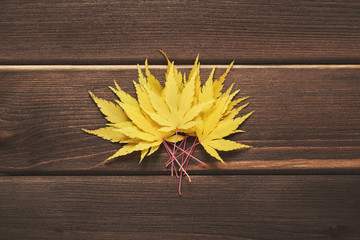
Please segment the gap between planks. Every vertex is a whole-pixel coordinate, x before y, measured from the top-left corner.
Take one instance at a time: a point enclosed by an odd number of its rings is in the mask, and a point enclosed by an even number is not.
[[[56,70],[108,70],[137,69],[137,65],[132,65],[0,65],[0,71],[37,71],[41,70],[45,71]],[[232,69],[360,69],[360,64],[322,64],[289,64],[287,65],[234,65]],[[206,69],[210,69],[214,67],[221,68],[226,68],[230,65],[201,65],[201,68]],[[152,69],[166,69],[167,65],[148,65]],[[177,68],[191,68],[193,65],[177,65]],[[146,67],[143,65],[138,65],[142,68]]]

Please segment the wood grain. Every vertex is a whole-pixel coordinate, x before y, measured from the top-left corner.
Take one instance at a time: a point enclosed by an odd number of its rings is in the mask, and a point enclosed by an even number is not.
[[[358,239],[360,232],[360,195],[358,189],[360,182],[360,176],[195,176],[193,182],[184,184],[182,197],[177,196],[177,181],[167,176],[97,176],[5,177],[0,177],[0,229],[3,239],[171,239],[314,239]]]
[[[243,112],[257,111],[242,127],[247,132],[230,138],[254,146],[249,150],[221,154],[228,163],[224,165],[212,159],[199,147],[195,154],[209,164],[206,168],[192,164],[192,173],[205,172],[212,174],[259,172],[313,173],[317,172],[338,173],[359,173],[360,167],[360,87],[359,83],[360,69],[356,66],[344,68],[305,68],[297,67],[289,68],[271,67],[255,68],[238,66],[233,69],[226,82],[226,88],[234,81],[241,90],[241,96],[251,96],[249,107]],[[4,67],[0,72],[0,99],[1,125],[0,140],[1,172],[9,174],[68,174],[85,174],[167,174],[169,170],[164,167],[167,157],[166,152],[162,149],[138,166],[139,154],[133,154],[125,158],[121,158],[104,168],[86,169],[102,161],[114,153],[120,146],[82,132],[81,128],[95,129],[103,126],[106,122],[87,93],[91,89],[97,96],[112,100],[114,96],[107,87],[116,79],[125,91],[135,94],[132,81],[137,79],[137,70],[120,67],[116,69],[97,68],[75,69],[37,69],[27,68],[11,69]],[[154,68],[153,73],[163,81],[163,69]],[[202,75],[204,80],[210,71],[210,67],[202,67]],[[28,167],[37,164],[41,164],[31,169],[12,169],[12,167]],[[218,69],[216,76],[220,75],[224,69]],[[42,161],[49,163],[41,165]]]
[[[304,0],[293,2],[283,0],[270,2],[265,0],[247,1],[206,1],[177,1],[173,0],[159,1],[92,1],[88,0],[78,1],[59,1],[51,0],[44,2],[33,0],[2,0],[0,11],[0,64],[132,64],[142,62],[147,56],[156,64],[163,63],[163,58],[155,49],[163,49],[174,59],[179,62],[189,64],[199,52],[205,64],[226,63],[234,59],[239,63],[273,64],[284,63],[360,63],[360,1],[343,1],[339,0],[323,1],[308,1]]]

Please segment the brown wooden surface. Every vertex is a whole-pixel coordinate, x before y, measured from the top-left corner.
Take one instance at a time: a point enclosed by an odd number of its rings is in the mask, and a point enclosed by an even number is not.
[[[263,172],[277,170],[309,173],[309,170],[325,170],[325,172],[360,172],[360,114],[359,110],[360,106],[360,68],[354,67],[338,68],[333,67],[308,69],[303,67],[281,68],[277,67],[253,68],[249,67],[233,69],[227,80],[227,86],[236,81],[236,87],[241,89],[240,96],[251,96],[248,107],[243,113],[255,110],[255,114],[242,126],[246,133],[232,136],[233,140],[241,141],[254,147],[249,150],[221,154],[228,163],[224,165],[204,153],[203,149],[199,146],[196,155],[209,164],[206,168],[193,164],[191,168],[197,172],[205,170],[209,173],[228,173],[248,171],[258,171]],[[4,67],[0,72],[1,131],[0,135],[1,173],[50,173],[76,171],[92,166],[104,160],[115,152],[121,146],[82,132],[81,128],[95,129],[103,126],[106,122],[86,91],[91,90],[98,96],[111,100],[116,99],[107,87],[115,78],[125,91],[134,93],[132,82],[137,76],[137,70],[122,68],[112,70],[105,67],[78,68],[69,70],[60,67],[56,70],[46,69],[38,70],[30,67],[20,70]],[[143,164],[138,165],[139,153],[121,158],[104,168],[92,169],[92,173],[161,173],[170,171],[163,166],[167,159],[167,155],[164,149],[160,149],[154,156],[144,160]],[[50,161],[50,163],[19,171],[10,167],[24,167]],[[154,69],[154,74],[163,79],[163,69]],[[202,68],[203,80],[207,77],[210,68]],[[217,74],[221,74],[224,69],[219,68]]]
[[[165,176],[99,176],[5,177],[0,177],[0,223],[1,239],[181,239],[294,239],[359,239],[360,233],[360,194],[358,190],[360,183],[360,176],[276,176],[195,176],[193,182],[184,184],[182,198],[176,195],[176,180]]]
[[[70,1],[72,0],[60,1],[53,0],[41,2],[34,0],[2,0],[0,10],[0,64],[116,64],[136,64],[146,58],[159,61],[163,58],[155,50],[160,48],[164,50],[174,59],[187,64],[200,52],[204,63],[226,63],[234,59],[239,63],[360,63],[360,2],[336,0],[326,1],[268,1],[264,0],[248,1],[180,1],[171,0],[163,1],[108,1],[98,0]]]
[[[343,65],[360,63],[360,2],[335,0],[323,1],[173,1],[70,1],[5,0],[0,3],[0,75],[0,179],[0,239],[230,239],[360,239],[360,95],[360,65]],[[228,77],[227,83],[236,82],[243,96],[251,96],[249,106],[244,112],[257,111],[242,127],[247,132],[231,138],[253,146],[251,150],[222,154],[227,164],[220,164],[206,155],[200,147],[194,154],[209,164],[205,168],[195,164],[191,165],[192,182],[183,181],[183,196],[179,197],[177,191],[177,178],[168,176],[169,170],[163,166],[167,158],[163,149],[138,166],[138,153],[116,161],[103,168],[88,169],[114,153],[119,146],[81,132],[81,128],[98,128],[106,122],[86,92],[91,90],[100,97],[115,99],[107,88],[115,78],[127,92],[134,94],[132,82],[136,77],[135,63],[143,63],[147,57],[156,76],[163,80],[165,60],[155,49],[163,49],[176,64],[190,65],[199,52],[204,81],[212,64],[228,64],[235,59],[237,64]]]

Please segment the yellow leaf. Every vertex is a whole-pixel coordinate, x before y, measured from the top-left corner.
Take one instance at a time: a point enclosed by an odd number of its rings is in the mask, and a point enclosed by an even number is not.
[[[102,138],[106,140],[110,140],[112,142],[117,142],[124,143],[130,140],[129,139],[126,135],[125,135],[116,131],[116,128],[110,127],[104,127],[106,128],[95,129],[97,130],[92,130],[82,129],[84,132],[95,135]]]
[[[249,98],[250,97],[242,97],[244,98],[240,98],[231,102],[228,106],[227,110],[225,111],[224,115],[228,115],[236,105],[245,100]]]
[[[219,122],[217,126],[214,129],[214,130],[207,135],[207,139],[216,139],[225,137],[231,134],[236,133],[238,127],[254,112],[252,112],[240,117],[235,119],[229,118],[227,118]]]
[[[199,75],[200,69],[199,71],[200,67],[200,64],[198,64],[198,70],[196,75],[195,76],[195,93],[194,104],[197,104],[198,103],[199,95],[201,91],[201,87],[200,74]]]
[[[196,76],[199,75],[199,71],[198,64],[199,55],[198,54],[195,60],[194,64],[191,70],[188,78],[190,79],[194,78],[196,81]]]
[[[238,149],[249,148],[250,148],[250,146],[243,144],[238,143],[230,140],[220,139],[215,139],[217,140],[213,140],[206,142],[206,144],[215,149],[221,151],[230,151]]]
[[[216,139],[225,137],[236,132],[236,128],[237,129],[239,125],[238,126],[237,122],[232,119],[226,119],[228,120],[223,120],[218,123],[214,130],[207,134],[206,138],[209,139]],[[203,140],[203,137],[202,138]]]
[[[123,121],[125,122],[120,122],[112,124],[107,124],[107,125],[112,127],[120,129],[119,128],[131,127],[136,126],[130,121]]]
[[[156,112],[165,120],[168,122],[170,117],[170,111],[163,98],[159,95],[154,92],[148,88],[147,89],[148,95],[151,103]],[[154,120],[156,121],[155,118]],[[161,124],[163,123],[158,123]]]
[[[230,111],[228,115],[227,115],[226,111],[224,114],[226,117],[224,119],[230,118],[232,119],[238,115],[241,110],[242,110],[250,104],[248,103],[245,104],[235,109],[232,109],[232,111]]]
[[[229,103],[228,106],[232,100],[239,92],[239,90],[236,90],[236,91],[229,95],[228,99]]]
[[[146,111],[148,112],[146,112],[151,118],[152,119],[160,125],[165,126],[170,126],[171,124],[171,122],[159,114],[151,112]]]
[[[92,98],[99,108],[102,113],[104,114],[106,119],[110,122],[114,123],[119,122],[126,121],[129,119],[128,118],[124,112],[121,107],[113,103],[103,99],[97,98],[90,90],[89,93]]]
[[[227,102],[227,98],[225,97],[221,97],[223,98],[220,98],[216,101],[211,110],[208,114],[204,116],[203,120],[204,124],[204,128],[203,133],[204,135],[208,135],[216,126],[222,117],[223,112]]]
[[[137,127],[141,129],[145,132],[154,133],[157,131],[154,126],[142,113],[139,107],[134,107],[136,106],[129,105],[122,103],[120,103],[120,105],[123,109],[127,115]]]
[[[177,69],[174,65],[174,63],[171,63],[167,56],[162,50],[157,50],[160,52],[164,55],[168,63],[167,71],[165,75],[167,80],[170,74],[174,77],[175,82],[177,83],[178,89],[180,91],[182,91],[183,86],[182,83],[182,74]]]
[[[198,121],[191,121],[189,122],[180,124],[178,129],[183,132],[186,133],[188,132],[189,131],[187,130],[192,128],[199,123],[201,122]]]
[[[236,91],[231,94],[230,93],[234,85],[234,83],[233,83],[226,92],[222,95],[221,96],[220,98],[224,98],[226,102],[225,103],[225,104],[222,110],[222,115],[224,115],[230,104],[233,98],[238,94],[239,90]]]
[[[180,71],[179,72],[175,66],[174,64],[174,69],[173,69],[175,77],[176,82],[178,86],[179,92],[183,91],[183,87],[184,87],[182,79],[183,79],[182,74]]]
[[[141,157],[139,163],[141,163],[144,158],[149,151],[149,149],[145,149],[141,151]]]
[[[150,99],[148,95],[146,90],[143,89],[140,85],[135,82],[134,83],[134,84],[136,91],[139,104],[140,108],[146,112],[154,112],[154,109],[150,101]]]
[[[166,133],[167,132],[174,132],[176,128],[176,126],[167,126],[159,128],[159,131]]]
[[[205,83],[205,84],[202,88],[201,92],[199,95],[199,103],[202,103],[210,101],[214,99],[213,81],[214,71],[215,73],[215,67],[214,67],[211,72],[208,79]]]
[[[188,82],[186,82],[182,92],[180,96],[180,100],[179,102],[180,104],[178,113],[179,115],[179,117],[183,117],[191,107],[194,101],[195,89],[195,73],[191,79],[190,78]]]
[[[234,60],[219,79],[215,81],[213,85],[214,87],[214,94],[215,98],[219,97],[221,94],[221,93],[225,79],[228,74],[233,66],[234,62]]]
[[[174,135],[172,136],[165,139],[165,140],[169,142],[173,142],[174,143],[175,141],[178,142],[183,140],[184,138],[184,136],[180,135]]]
[[[137,100],[122,90],[116,82],[117,81],[114,81],[116,88],[116,89],[110,86],[109,87],[118,97],[122,102],[127,104],[130,105],[137,106],[138,104]]]
[[[200,104],[196,105],[189,110],[182,119],[183,123],[186,123],[195,119],[204,108],[209,105],[212,104],[213,101],[209,101],[211,102],[207,102]]]
[[[148,155],[149,157],[151,155],[159,149],[160,145],[155,146],[151,147],[149,152]]]
[[[239,126],[241,124],[252,115],[255,111],[253,111],[241,117],[235,119],[235,120]]]
[[[177,69],[174,65],[174,63],[171,63],[167,56],[162,50],[157,50],[162,53],[166,59],[168,63],[167,71],[165,75],[167,79],[169,74],[173,74],[176,83],[177,83],[179,91],[182,91],[183,87],[182,82],[182,74]]]
[[[134,151],[136,144],[131,143],[130,145],[130,143],[125,145],[121,148],[114,154],[105,160],[104,163],[106,163],[110,161],[110,160],[120,156],[123,156],[131,153],[134,152]]]
[[[121,148],[113,155],[104,161],[104,163],[106,163],[110,161],[110,160],[120,156],[123,156],[131,153],[135,151],[140,151],[151,148],[151,147],[158,146],[162,143],[161,142],[157,142],[149,143],[145,142],[141,142],[139,143],[130,143],[125,145]]]
[[[206,144],[201,142],[202,147],[203,146],[206,151],[207,152],[212,156],[223,163],[224,163],[223,159],[222,159],[214,148]]]
[[[160,83],[151,73],[148,67],[148,62],[146,58],[145,65],[145,71],[149,85],[151,90],[160,95],[161,91],[162,93],[163,88]]]
[[[141,86],[142,85],[146,85],[147,83],[147,81],[142,72],[140,68],[140,66],[141,65],[137,64],[138,74],[138,80]]]
[[[167,105],[171,112],[174,112],[178,110],[179,96],[179,87],[176,81],[176,77],[174,71],[174,63],[172,63],[168,74],[166,78],[165,88],[164,89],[164,93],[165,101]]]
[[[115,129],[115,131],[117,131],[133,139],[136,138],[146,141],[152,142],[156,140],[156,137],[153,135],[149,133],[141,131],[139,128],[135,127],[127,127],[125,128]]]
[[[134,147],[134,151],[140,151],[146,149],[148,149],[155,146],[159,146],[162,142],[163,141],[159,141],[155,142],[150,142],[152,143],[146,142],[140,142]]]

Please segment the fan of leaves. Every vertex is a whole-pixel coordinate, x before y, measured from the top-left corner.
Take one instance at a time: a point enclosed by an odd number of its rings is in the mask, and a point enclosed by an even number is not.
[[[237,118],[240,111],[249,104],[245,104],[237,107],[239,103],[247,99],[246,97],[233,100],[240,90],[232,92],[233,85],[223,93],[223,83],[234,63],[230,65],[219,79],[214,80],[215,67],[203,86],[200,80],[200,64],[197,57],[188,77],[176,69],[174,62],[170,62],[165,53],[162,52],[167,59],[168,65],[165,75],[166,79],[164,87],[151,73],[146,59],[145,64],[145,76],[138,64],[138,82],[134,82],[137,99],[128,94],[115,82],[115,87],[109,87],[118,98],[115,103],[98,98],[91,92],[88,92],[108,121],[108,126],[94,130],[82,129],[86,132],[123,145],[117,152],[102,163],[107,163],[117,157],[126,155],[136,151],[141,151],[140,163],[145,157],[154,153],[163,144],[170,157],[165,166],[171,165],[171,175],[176,175],[179,179],[179,192],[181,196],[181,178],[186,175],[191,182],[187,170],[190,158],[202,164],[206,164],[192,155],[195,147],[200,144],[210,156],[224,162],[217,151],[229,151],[238,149],[249,148],[250,146],[224,139],[231,134],[242,132],[238,128],[253,112]],[[187,149],[187,140],[190,136],[195,137],[193,144]]]

